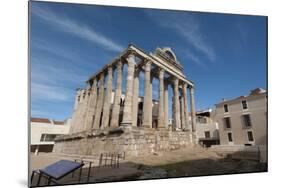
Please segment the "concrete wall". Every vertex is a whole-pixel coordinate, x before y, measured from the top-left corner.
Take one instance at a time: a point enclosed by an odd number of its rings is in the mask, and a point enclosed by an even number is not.
[[[45,123],[35,122],[31,122],[31,131],[30,136],[31,134],[30,141],[31,145],[52,144],[54,144],[54,142],[42,142],[40,141],[42,133],[43,134],[69,134],[70,122],[68,122],[64,125],[56,125],[52,123]]]
[[[241,99],[233,100],[228,103],[227,101],[216,106],[216,111],[215,120],[219,123],[220,143],[223,145],[242,145],[250,143],[253,145],[266,145],[267,136],[267,97],[266,99],[267,93],[252,96],[251,95],[245,98]],[[242,115],[250,114],[252,125],[251,127],[245,127],[244,122]],[[226,130],[224,123],[224,117],[230,117],[231,121],[231,128]],[[252,131],[254,139],[253,143],[248,141],[247,131]],[[248,109],[244,110],[242,108],[242,100],[247,100]],[[227,133],[232,132],[233,144],[228,141]],[[228,104],[228,108],[229,112],[225,113],[224,110],[223,104]]]

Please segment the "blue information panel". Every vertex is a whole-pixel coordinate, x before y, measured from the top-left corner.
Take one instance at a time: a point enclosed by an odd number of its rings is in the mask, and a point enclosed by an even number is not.
[[[83,166],[85,164],[66,160],[61,160],[40,170],[43,173],[57,180],[66,175]]]

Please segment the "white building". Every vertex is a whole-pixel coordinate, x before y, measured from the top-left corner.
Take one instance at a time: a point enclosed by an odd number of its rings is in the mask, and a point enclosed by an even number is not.
[[[67,134],[69,133],[70,123],[70,119],[69,119],[65,121],[59,121],[51,120],[44,118],[31,118],[30,124],[31,124],[30,145],[30,151],[35,153],[37,156],[38,152],[52,152],[54,144],[54,139],[59,135]]]
[[[208,110],[204,110],[198,111],[196,113],[196,123],[197,135],[199,143],[200,144],[205,147],[209,147],[212,145],[216,145],[220,143],[219,140],[219,130],[218,123],[214,121],[214,111],[211,109],[206,109]]]
[[[216,112],[215,119],[218,123],[219,127],[220,142],[220,146],[212,147],[216,150],[222,152],[234,153],[241,158],[241,156],[246,157],[245,152],[252,153],[257,153],[260,161],[267,161],[267,91],[261,88],[257,88],[253,90],[246,96],[240,96],[233,99],[224,100],[216,105]]]

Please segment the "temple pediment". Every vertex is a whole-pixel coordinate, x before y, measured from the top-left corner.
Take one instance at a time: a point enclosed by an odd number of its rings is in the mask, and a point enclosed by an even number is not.
[[[182,65],[178,62],[175,54],[171,49],[170,47],[165,47],[163,48],[156,48],[155,52],[154,53],[155,56],[158,57],[169,64],[170,65],[177,69],[181,71],[183,71],[183,69]]]

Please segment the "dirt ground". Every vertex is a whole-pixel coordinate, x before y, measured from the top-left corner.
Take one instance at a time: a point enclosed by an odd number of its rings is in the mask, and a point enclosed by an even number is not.
[[[125,160],[121,161],[119,168],[107,167],[102,168],[92,167],[91,169],[91,177],[87,180],[85,179],[88,171],[87,167],[83,168],[82,179],[80,183],[93,182],[121,181],[126,180],[155,179],[159,178],[178,177],[185,177],[207,175],[227,174],[253,172],[263,172],[267,171],[267,164],[260,163],[256,161],[246,160],[236,160],[228,158],[224,158],[218,155],[213,151],[197,146],[197,147],[177,149],[177,150],[153,153],[148,156],[126,157]],[[38,156],[32,155],[30,157],[30,166],[31,170],[43,168],[59,160],[63,159],[61,156],[57,156],[53,154],[39,154]],[[79,183],[77,174],[77,179],[69,176],[62,180],[62,184],[74,184]]]
[[[258,172],[263,172],[267,171],[267,164],[262,164],[257,161],[247,160],[239,160],[235,159],[227,158],[217,155],[217,153],[208,149],[198,146],[191,149],[183,148],[183,149],[166,152],[161,152],[155,153],[149,157],[145,156],[127,158],[126,160],[139,165],[135,168],[142,170],[143,174],[139,179],[168,178],[166,177],[180,177],[197,176],[208,175],[231,174],[235,173]]]

